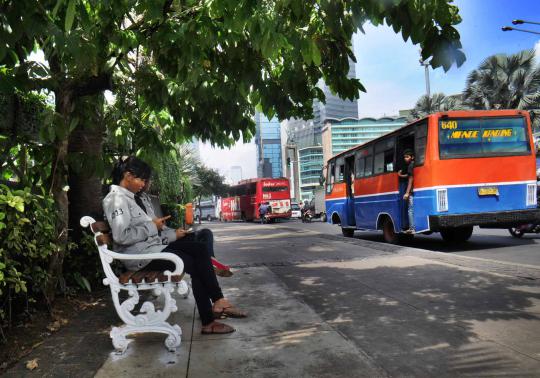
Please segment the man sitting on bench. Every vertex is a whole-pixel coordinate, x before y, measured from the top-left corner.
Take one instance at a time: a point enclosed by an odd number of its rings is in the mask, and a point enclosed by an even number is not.
[[[141,191],[151,176],[151,169],[146,163],[135,157],[131,156],[118,162],[113,171],[113,184],[103,202],[104,212],[112,231],[114,250],[119,253],[142,254],[149,253],[170,252],[175,254],[183,260],[186,273],[191,275],[193,293],[202,322],[202,334],[217,334],[230,333],[236,331],[232,326],[214,320],[223,316],[242,318],[248,315],[232,305],[224,296],[218,282],[210,259],[206,244],[194,241],[179,243],[175,241],[167,245],[163,245],[159,233],[163,228],[168,217],[152,219],[135,201],[135,194]],[[133,270],[156,271],[172,271],[176,268],[172,262],[163,260],[141,261],[125,260],[126,269]]]
[[[184,242],[200,242],[206,244],[208,253],[209,253],[216,274],[221,277],[229,277],[233,275],[230,267],[222,263],[215,258],[214,249],[214,239],[213,232],[209,229],[206,228],[192,232],[181,228],[176,229],[176,230],[164,225],[160,233],[163,245],[167,245],[170,243],[175,241]],[[153,219],[158,218],[150,197],[148,193],[151,184],[151,180],[147,180],[143,189],[135,195],[135,200],[140,207]]]

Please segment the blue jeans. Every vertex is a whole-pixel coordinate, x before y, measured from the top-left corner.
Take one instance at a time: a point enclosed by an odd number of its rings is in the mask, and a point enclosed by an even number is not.
[[[414,202],[412,194],[408,199],[407,214],[408,212],[409,229],[415,230],[414,217],[414,210],[413,208]]]
[[[407,201],[403,199],[403,197],[406,191],[408,185],[407,181],[401,180],[399,182],[399,211],[400,227],[403,231],[409,228],[408,219],[408,210]]]

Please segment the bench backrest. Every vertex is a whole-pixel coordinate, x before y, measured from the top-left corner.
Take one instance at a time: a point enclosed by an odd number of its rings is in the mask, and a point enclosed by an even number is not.
[[[91,217],[85,216],[81,218],[80,223],[83,228],[89,227],[94,235],[94,240],[97,247],[104,272],[106,277],[102,282],[106,285],[113,283],[117,284],[119,283],[118,279],[113,270],[111,265],[114,259],[113,255],[113,251],[109,250],[108,246],[112,244],[112,238],[110,232],[110,228],[107,222],[101,221],[96,221]]]

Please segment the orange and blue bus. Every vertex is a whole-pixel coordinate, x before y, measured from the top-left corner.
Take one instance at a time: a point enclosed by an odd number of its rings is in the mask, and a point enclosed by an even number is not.
[[[351,237],[355,230],[382,230],[385,241],[395,243],[407,235],[402,231],[405,224],[403,193],[399,184],[398,171],[403,168],[403,152],[410,148],[416,153],[413,174],[414,217],[415,233],[439,232],[445,241],[462,242],[469,239],[475,226],[487,228],[508,228],[540,219],[540,211],[537,207],[535,150],[531,130],[529,113],[518,110],[492,110],[488,111],[450,111],[433,114],[369,142],[350,149],[331,158],[326,165],[326,191],[325,200],[328,222],[341,226],[343,235]]]

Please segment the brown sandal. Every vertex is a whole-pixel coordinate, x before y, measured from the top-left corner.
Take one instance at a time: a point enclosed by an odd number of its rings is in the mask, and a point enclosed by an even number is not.
[[[216,275],[222,277],[231,277],[233,274],[234,273],[230,270],[218,268],[219,267],[214,266],[214,270]]]
[[[214,321],[213,322],[207,325],[202,327],[201,332],[203,334],[226,334],[230,333],[235,332],[234,328],[226,324],[220,322]]]
[[[214,316],[216,319],[233,318],[246,318],[248,314],[244,312],[233,306],[223,307],[222,309],[217,311],[213,309]]]

